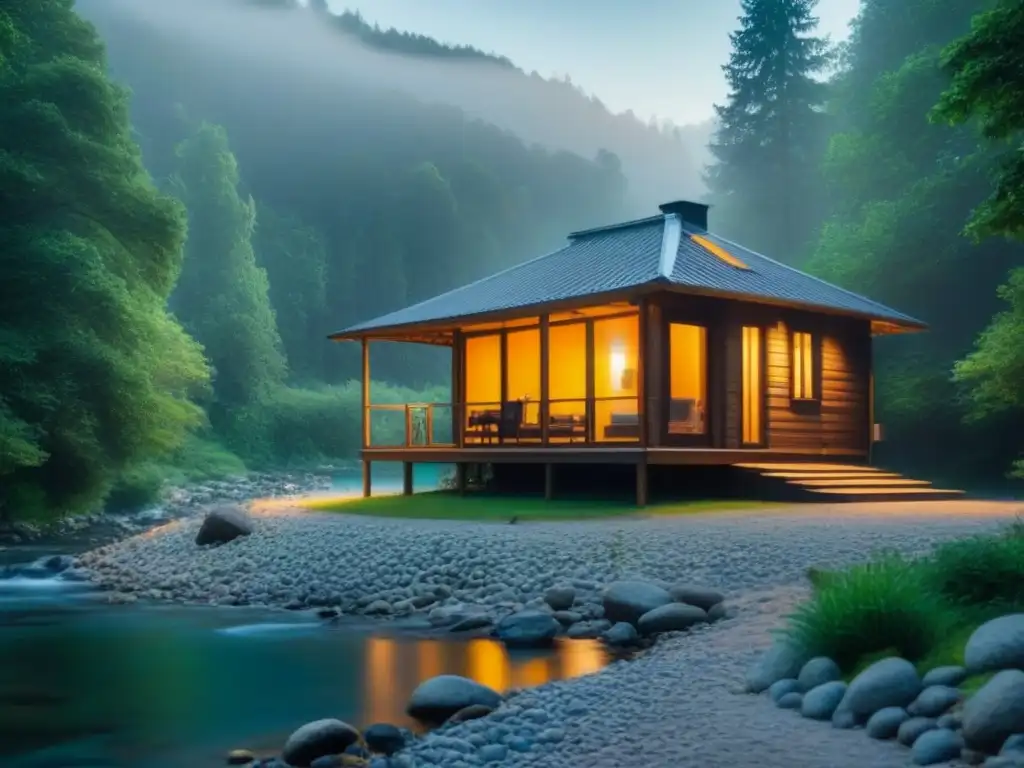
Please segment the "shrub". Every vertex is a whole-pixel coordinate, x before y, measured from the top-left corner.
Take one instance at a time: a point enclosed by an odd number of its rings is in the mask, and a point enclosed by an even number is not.
[[[981,535],[941,544],[924,566],[932,589],[956,605],[977,607],[1018,606],[1024,604],[1024,526],[1017,522],[999,535]]]
[[[134,511],[153,503],[158,500],[166,478],[166,470],[155,464],[147,463],[130,468],[121,475],[108,494],[106,501],[107,509],[114,512]]]
[[[890,649],[911,660],[921,659],[939,642],[951,621],[949,612],[941,599],[928,590],[921,567],[894,556],[885,556],[864,565],[833,573],[819,586],[813,598],[799,607],[790,618],[785,634],[802,650],[812,656],[827,656],[835,660],[844,671],[851,671],[863,657]]]

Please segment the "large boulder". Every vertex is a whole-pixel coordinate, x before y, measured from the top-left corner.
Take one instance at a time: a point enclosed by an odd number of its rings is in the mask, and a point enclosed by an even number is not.
[[[843,704],[845,708],[860,720],[864,720],[885,707],[905,707],[915,700],[921,691],[921,682],[913,663],[898,657],[890,657],[879,661],[871,665],[854,678],[847,690]]]
[[[349,746],[358,742],[360,733],[353,727],[342,721],[334,719],[323,719],[305,724],[290,735],[284,746],[281,757],[287,764],[296,768],[308,768],[315,759],[328,755],[335,755],[344,752]]]
[[[619,581],[611,584],[603,594],[604,617],[613,622],[627,622],[635,626],[643,615],[654,609],[674,602],[671,594],[666,590],[654,584],[640,581]]]
[[[668,591],[675,601],[695,606],[704,610],[705,612],[724,601],[724,595],[716,590],[688,584],[671,586]]]
[[[648,636],[656,633],[685,630],[697,624],[708,622],[708,617],[705,611],[691,604],[679,603],[670,603],[651,610],[641,616],[637,622],[637,626],[641,635]]]
[[[470,679],[456,675],[441,675],[426,680],[415,689],[407,705],[406,711],[410,716],[427,723],[442,723],[457,712],[472,705],[481,705],[497,709],[501,701],[501,695],[493,690]]]
[[[978,627],[971,635],[966,645],[964,653],[965,666],[970,674],[1009,669],[1024,669],[1024,613],[1006,615],[989,621]]]
[[[1021,731],[1024,726],[1024,672],[1015,669],[1001,671],[995,675],[967,701],[963,709],[963,735],[969,748],[992,754],[997,753],[1009,736]]]
[[[200,546],[222,544],[229,542],[241,536],[251,535],[253,529],[252,520],[242,506],[225,504],[217,507],[208,512],[196,536],[195,543]]]
[[[791,644],[784,642],[777,642],[759,659],[748,669],[745,677],[746,689],[752,693],[760,693],[766,690],[775,682],[785,679],[796,679],[804,664],[807,660],[806,656]]]
[[[562,625],[549,613],[536,610],[524,610],[505,616],[497,625],[495,631],[496,637],[510,647],[518,647],[522,648],[541,647],[550,645],[560,630]]]

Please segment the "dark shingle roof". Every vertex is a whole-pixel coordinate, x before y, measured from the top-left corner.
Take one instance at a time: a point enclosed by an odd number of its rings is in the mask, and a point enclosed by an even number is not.
[[[685,222],[678,215],[671,214],[572,234],[566,247],[414,305],[353,326],[334,335],[342,339],[375,330],[447,320],[521,308],[656,284],[732,295],[754,301],[765,300],[813,308],[851,313],[900,325],[923,327],[922,322],[861,296],[801,272]],[[728,263],[692,237],[697,236],[742,262],[746,269]]]

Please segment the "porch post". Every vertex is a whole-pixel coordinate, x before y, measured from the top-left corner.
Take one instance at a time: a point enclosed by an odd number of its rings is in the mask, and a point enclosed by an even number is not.
[[[413,494],[413,468],[414,466],[412,462],[407,461],[403,463],[403,495],[409,496]]]
[[[465,494],[467,487],[467,474],[468,468],[466,462],[458,462],[455,467],[456,473],[456,488],[460,494]]]
[[[548,445],[549,441],[550,415],[549,352],[549,342],[550,318],[547,313],[540,317],[540,372],[541,376],[540,385],[539,419],[541,428],[541,439],[542,445]]]
[[[649,492],[648,485],[649,478],[648,473],[648,465],[644,456],[636,463],[636,507],[641,508],[646,507],[648,503],[648,496]]]
[[[664,430],[665,398],[665,389],[664,385],[666,353],[663,326],[663,318],[661,306],[657,299],[648,300],[646,317],[642,315],[642,322],[646,323],[647,331],[644,365],[644,385],[646,393],[647,421],[647,446],[656,448],[662,444],[662,435]]]
[[[552,500],[554,492],[554,464],[549,462],[544,465],[544,494],[545,500]]]
[[[638,314],[637,392],[637,405],[638,435],[640,447],[646,448],[649,443],[649,427],[647,419],[648,379],[646,372],[647,363],[648,327],[648,310],[649,300],[646,296],[639,299]]]
[[[451,410],[452,428],[452,437],[455,447],[460,448],[464,447],[464,433],[465,421],[464,404],[465,398],[464,393],[463,372],[464,338],[461,331],[455,330],[452,335],[451,384],[451,394],[452,406]]]
[[[371,442],[370,399],[370,357],[369,340],[364,337],[361,341],[361,358],[362,362],[361,383],[361,435],[362,453],[362,474],[363,496],[370,497],[372,489],[371,470],[371,464],[366,452]]]

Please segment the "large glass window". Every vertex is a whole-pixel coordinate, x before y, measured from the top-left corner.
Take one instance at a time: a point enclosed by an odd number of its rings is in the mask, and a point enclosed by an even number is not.
[[[466,409],[465,414],[466,426],[465,439],[467,443],[477,443],[493,440],[501,404],[501,338],[499,334],[467,337],[465,344],[465,395]]]
[[[626,316],[594,321],[594,375],[595,413],[594,436],[597,441],[639,440],[638,383],[639,315]]]
[[[586,325],[583,321],[566,324],[552,325],[549,329],[548,360],[550,412],[549,437],[550,442],[574,442],[586,440],[586,398],[587,392]]]
[[[742,439],[744,444],[755,445],[762,443],[762,419],[763,405],[762,382],[762,332],[760,327],[752,326],[743,326],[742,333]]]
[[[705,434],[707,429],[706,405],[707,351],[706,337],[708,332],[703,326],[674,323],[669,325],[669,385],[668,434]]]
[[[540,344],[540,333],[539,328],[521,331],[509,332],[507,336],[506,359],[506,390],[508,401],[522,401],[522,425],[539,425],[540,399],[541,395]]]
[[[815,385],[813,336],[810,332],[794,331],[792,335],[792,383],[793,399],[800,400],[815,400],[817,396]]]

